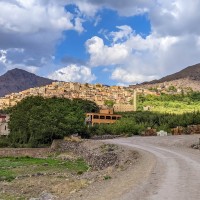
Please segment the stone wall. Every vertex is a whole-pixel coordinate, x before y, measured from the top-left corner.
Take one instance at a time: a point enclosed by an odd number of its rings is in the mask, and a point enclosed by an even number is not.
[[[46,157],[51,151],[51,149],[49,148],[1,148],[0,151],[0,157],[8,157],[10,156],[15,157],[24,156],[37,157],[41,158],[39,157]]]

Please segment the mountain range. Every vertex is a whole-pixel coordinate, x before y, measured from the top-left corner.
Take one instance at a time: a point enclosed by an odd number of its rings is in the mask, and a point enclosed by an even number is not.
[[[53,80],[35,75],[35,74],[28,72],[24,70],[15,68],[6,72],[4,75],[0,76],[0,97],[2,97],[8,94],[22,91],[30,88],[43,86],[46,85],[50,84],[54,81]],[[162,84],[168,85],[172,85],[181,88],[190,88],[194,90],[195,91],[200,91],[200,64],[195,64],[197,65],[190,66],[178,72],[164,77],[158,80],[154,80],[149,82],[145,82],[137,85],[132,86],[135,87],[152,87],[156,86],[156,87]]]
[[[38,76],[34,74],[21,69],[16,68],[6,72],[4,75],[0,76],[0,97],[2,97],[6,95],[7,94],[18,92],[31,88],[36,87],[38,87],[50,84],[54,81],[52,80]]]

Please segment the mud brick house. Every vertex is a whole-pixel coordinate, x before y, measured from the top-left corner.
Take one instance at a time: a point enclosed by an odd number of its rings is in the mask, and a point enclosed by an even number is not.
[[[9,116],[9,115],[4,114],[0,114],[0,137],[4,136],[8,136],[10,132],[8,128],[8,122],[10,117]]]

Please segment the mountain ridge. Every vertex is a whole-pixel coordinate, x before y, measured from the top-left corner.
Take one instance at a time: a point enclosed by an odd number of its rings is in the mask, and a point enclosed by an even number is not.
[[[180,79],[185,78],[189,78],[191,80],[195,80],[200,81],[200,63],[198,64],[189,66],[180,71],[170,75],[168,75],[158,80],[154,80],[146,83],[150,84],[148,83],[154,83],[152,84],[156,83],[167,82]]]
[[[1,76],[0,77],[0,97],[2,97],[8,94],[12,93],[16,93],[33,87],[38,87],[50,84],[54,81],[53,80],[35,75],[35,74],[28,72],[22,69],[15,68],[6,72],[6,73]]]
[[[144,82],[136,85],[131,85],[131,87],[138,88],[151,88],[163,87],[161,88],[166,87],[166,88],[172,85],[176,87],[176,88],[185,89],[191,88],[194,91],[200,91],[200,63],[194,65],[192,65],[185,68],[173,74],[168,75],[157,80],[153,80],[148,82]]]
[[[1,76],[0,77],[0,97],[2,97],[8,94],[20,92],[22,91],[30,88],[43,86],[51,84],[53,80],[35,75],[35,74],[28,72],[22,69],[15,68],[6,72],[6,73]],[[189,87],[195,91],[200,91],[200,63],[195,65],[189,66],[182,70],[173,74],[164,77],[160,79],[142,83],[137,85],[130,85],[135,88],[140,87],[147,87],[147,88],[156,86],[160,86],[164,84],[170,86],[168,85],[173,85],[179,88],[189,88]]]

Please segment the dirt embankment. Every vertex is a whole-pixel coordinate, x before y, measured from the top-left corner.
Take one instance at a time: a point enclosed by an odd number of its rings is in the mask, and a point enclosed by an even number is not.
[[[119,146],[112,144],[107,144],[100,141],[88,140],[76,142],[59,140],[57,140],[52,143],[51,149],[57,152],[70,152],[74,153],[74,154],[84,158],[91,167],[93,171],[96,170],[103,170],[109,167],[122,168],[128,167],[128,163],[132,162],[138,159],[139,158],[139,154],[135,151],[131,150],[126,150],[123,148]]]

